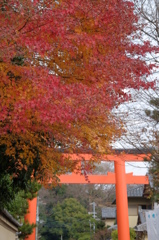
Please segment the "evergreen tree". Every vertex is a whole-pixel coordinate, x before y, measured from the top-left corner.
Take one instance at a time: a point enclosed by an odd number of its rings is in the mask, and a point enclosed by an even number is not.
[[[72,198],[69,198],[64,200],[61,204],[59,203],[55,206],[53,207],[52,212],[47,218],[46,222],[45,222],[43,227],[40,232],[40,234],[42,237],[41,239],[49,240],[52,239],[59,239],[60,237],[64,239],[81,240],[90,240],[92,235],[93,235],[93,224],[97,224],[96,220],[92,218],[92,216],[87,213],[87,211],[76,199]]]

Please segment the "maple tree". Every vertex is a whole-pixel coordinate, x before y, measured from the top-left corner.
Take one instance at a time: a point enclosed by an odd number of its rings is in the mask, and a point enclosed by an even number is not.
[[[148,75],[154,66],[145,62],[142,57],[148,52],[157,51],[157,47],[152,47],[148,41],[141,44],[131,41],[138,38],[137,17],[134,13],[133,5],[130,1],[116,0],[88,0],[66,1],[14,0],[4,1],[0,3],[0,74],[1,78],[0,87],[1,102],[0,121],[0,135],[1,143],[7,147],[5,154],[14,158],[20,169],[26,169],[30,165],[37,162],[37,154],[39,158],[38,173],[34,174],[37,179],[44,175],[46,180],[51,177],[73,168],[72,164],[67,160],[62,159],[58,152],[59,148],[75,149],[80,151],[81,146],[103,152],[109,151],[111,142],[121,134],[122,130],[120,121],[111,113],[112,108],[129,99],[129,95],[124,90],[131,88],[139,89],[141,87],[148,88],[153,86],[152,82],[147,83],[142,79],[142,75]]]

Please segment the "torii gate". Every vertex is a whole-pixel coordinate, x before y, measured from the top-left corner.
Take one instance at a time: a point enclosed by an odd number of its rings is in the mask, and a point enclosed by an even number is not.
[[[114,155],[106,155],[102,156],[101,161],[114,161],[115,168],[115,172],[113,173],[108,172],[107,175],[88,175],[88,181],[83,174],[78,172],[74,172],[69,175],[62,175],[59,177],[60,183],[65,184],[115,184],[116,188],[116,202],[117,214],[118,236],[118,240],[130,240],[128,210],[127,188],[127,184],[148,184],[149,182],[147,176],[133,176],[133,173],[125,173],[125,161],[132,162],[138,162],[143,161],[145,157],[149,156],[146,154],[137,154],[135,155],[131,153],[124,153],[120,154],[118,153]],[[36,223],[36,218],[37,198],[35,198],[31,201],[29,201],[29,213],[25,216],[25,220],[29,221],[31,223]],[[81,166],[82,160],[90,161],[92,157],[92,154],[68,154],[69,158],[73,161],[77,161]],[[33,232],[26,240],[35,240],[36,236],[35,228]]]

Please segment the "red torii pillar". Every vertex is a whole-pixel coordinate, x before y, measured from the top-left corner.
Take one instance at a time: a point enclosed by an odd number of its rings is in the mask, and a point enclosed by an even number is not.
[[[37,197],[32,200],[28,200],[28,212],[25,216],[25,221],[30,223],[31,224],[36,224],[36,218],[37,202]],[[34,227],[33,231],[34,232],[25,239],[29,240],[35,240],[36,238],[36,230]]]
[[[114,161],[115,165],[115,173],[109,173],[106,175],[88,175],[88,180],[80,173],[75,171],[70,175],[62,175],[58,178],[60,178],[60,183],[65,184],[116,184],[116,198],[117,214],[118,236],[118,240],[130,240],[129,226],[128,211],[127,188],[127,184],[148,184],[149,182],[147,176],[135,176],[131,173],[127,174],[125,172],[125,161],[132,162],[138,162],[143,161],[143,159],[148,156],[144,154],[136,154],[138,155],[130,154],[120,154],[116,155],[106,155],[101,157],[101,161]],[[27,220],[31,223],[36,223],[36,204],[34,199],[31,201],[29,201],[29,212],[24,219]],[[72,161],[79,161],[81,165],[82,160],[88,161],[92,159],[92,154],[68,154],[70,155],[64,154],[69,157]],[[26,239],[29,240],[35,240],[35,231]]]

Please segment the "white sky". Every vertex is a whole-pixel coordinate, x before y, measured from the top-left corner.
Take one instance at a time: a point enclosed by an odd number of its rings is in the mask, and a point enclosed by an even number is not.
[[[149,163],[141,162],[130,162],[129,164],[129,162],[125,164],[126,168],[126,173],[134,172],[133,173],[133,175],[136,176],[145,176],[148,171],[148,167],[147,169]]]

